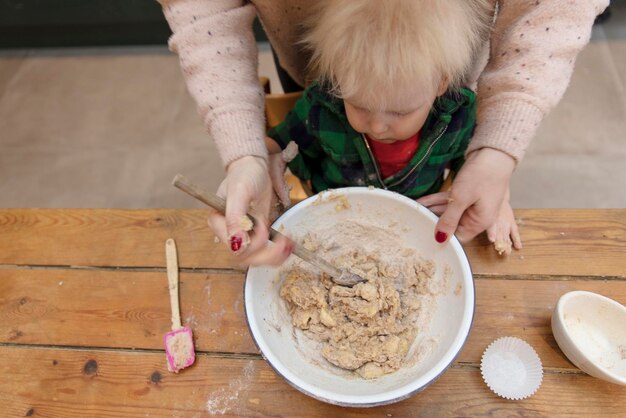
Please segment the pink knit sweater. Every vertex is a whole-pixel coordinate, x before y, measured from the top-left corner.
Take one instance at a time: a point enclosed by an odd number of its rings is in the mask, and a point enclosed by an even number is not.
[[[173,33],[169,43],[171,50],[177,53],[189,91],[196,101],[207,130],[216,143],[224,165],[245,155],[268,156],[265,146],[264,99],[257,77],[258,58],[252,27],[253,18],[258,15],[282,66],[296,81],[303,85],[307,57],[298,45],[300,26],[310,9],[311,0],[159,0]],[[560,100],[569,82],[577,54],[588,43],[594,18],[605,9],[610,0],[501,0],[491,37],[487,64],[478,75],[478,116],[475,134],[469,145],[468,152],[485,147],[491,147],[505,152],[520,161],[541,120]]]

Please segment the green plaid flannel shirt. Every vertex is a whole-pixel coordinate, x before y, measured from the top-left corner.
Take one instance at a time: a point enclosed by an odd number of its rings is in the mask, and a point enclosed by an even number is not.
[[[342,100],[328,94],[318,82],[309,86],[282,123],[268,131],[268,135],[284,149],[290,141],[295,141],[300,149],[297,155],[288,165],[291,171],[303,181],[310,181],[313,191],[318,192],[331,188],[354,186],[372,186],[394,191],[414,199],[438,191],[442,185],[444,169],[449,167],[456,171],[462,166],[464,153],[474,130],[476,117],[475,93],[465,87],[456,92],[449,92],[437,98],[421,131],[418,148],[406,167],[390,177],[383,179],[374,156],[364,137],[352,128],[348,122]]]

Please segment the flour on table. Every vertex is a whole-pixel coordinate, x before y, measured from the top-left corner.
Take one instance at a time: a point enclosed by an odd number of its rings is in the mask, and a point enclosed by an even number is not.
[[[212,416],[236,413],[236,409],[240,406],[240,397],[247,393],[251,382],[254,376],[254,361],[250,360],[243,368],[242,375],[230,382],[227,388],[223,387],[215,391],[210,393],[206,405],[207,412]]]

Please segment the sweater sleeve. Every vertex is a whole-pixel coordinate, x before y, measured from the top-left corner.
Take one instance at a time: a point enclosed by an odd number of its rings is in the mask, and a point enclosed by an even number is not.
[[[256,12],[254,6],[243,0],[159,0],[165,16],[173,33],[169,41],[170,50],[178,54],[184,78],[188,89],[195,101],[209,135],[215,142],[224,166],[241,157],[249,155],[267,158],[267,151],[265,146],[264,95],[258,81],[258,56],[252,25]]]
[[[577,55],[589,41],[594,20],[608,5],[608,0],[505,0],[499,2],[500,6],[490,41],[490,55],[488,63],[478,81],[478,110],[476,131],[466,153],[485,147],[497,149],[507,153],[517,160],[521,160],[542,119],[560,100],[569,82]]]

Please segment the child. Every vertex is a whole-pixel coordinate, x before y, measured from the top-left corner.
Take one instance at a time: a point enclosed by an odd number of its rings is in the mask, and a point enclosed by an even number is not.
[[[474,92],[462,86],[479,47],[487,34],[490,18],[485,1],[381,1],[377,0],[341,1],[327,1],[314,16],[304,43],[312,52],[311,68],[315,78],[283,123],[268,132],[266,143],[272,156],[270,174],[277,194],[285,201],[284,166],[275,155],[292,143],[298,144],[298,152],[289,163],[290,170],[316,193],[331,188],[351,186],[374,186],[394,191],[422,202],[439,214],[445,209],[447,194],[435,194],[442,186],[446,167],[456,172],[463,163],[463,157],[475,127],[476,111]],[[503,203],[496,224],[488,230],[488,236],[502,252],[510,252],[511,240],[515,248],[521,248],[521,243],[508,197]]]

